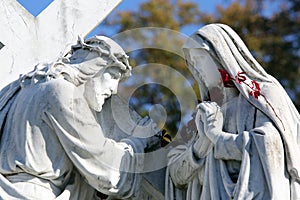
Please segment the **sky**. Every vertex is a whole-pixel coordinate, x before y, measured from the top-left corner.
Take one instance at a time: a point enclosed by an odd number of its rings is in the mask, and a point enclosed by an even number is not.
[[[204,11],[208,11],[210,12],[214,10],[216,4],[224,4],[228,5],[227,4],[232,1],[230,0],[195,0],[190,0],[193,2],[197,4],[202,8],[200,9]],[[124,10],[126,9],[137,10],[139,4],[143,2],[146,2],[146,0],[123,0],[123,2],[119,5],[118,9]],[[134,7],[132,4],[134,2],[136,3]],[[138,4],[135,2],[139,2]]]
[[[215,10],[217,4],[221,4],[226,6],[229,5],[232,0],[190,0],[199,6],[202,12],[206,12],[213,13]],[[148,0],[123,0],[119,5],[113,12],[112,14],[115,12],[126,10],[130,10],[137,11],[139,7],[140,4],[147,1]],[[195,30],[201,27],[194,27],[190,26],[182,30],[182,33],[189,35],[195,32]],[[99,34],[101,27],[101,25],[95,29],[90,35],[94,35],[93,34],[98,32]],[[116,34],[113,32],[112,32],[112,33]]]
[[[36,1],[32,0],[16,0],[24,7],[34,16],[38,16],[47,6],[51,4],[54,0],[40,0]],[[210,1],[204,0],[192,0],[194,3],[198,4],[202,11],[211,13],[215,11],[215,8],[217,4],[227,5],[233,0],[208,0]],[[124,10],[138,10],[139,5],[148,0],[123,0],[119,5],[113,12],[116,12]],[[183,30],[185,34],[189,35],[194,32],[194,28],[188,28],[185,30]],[[99,27],[98,27],[90,33],[90,35],[94,35],[100,32],[99,30],[101,29],[101,23]]]
[[[16,0],[25,7],[32,15],[36,16],[50,4],[55,0],[40,0],[36,1],[30,0]],[[211,12],[214,10],[216,4],[223,4],[227,5],[233,0],[208,0],[210,1],[204,0],[191,0],[194,2],[199,5],[201,5],[201,10]],[[123,0],[123,2],[115,9],[120,10],[137,10],[139,4],[146,1],[147,0]]]
[[[16,0],[24,7],[34,16],[38,16],[47,6],[51,4],[54,0],[40,0],[36,1],[32,0]],[[227,6],[232,2],[235,0],[190,0],[193,2],[197,4],[202,12],[212,13],[216,12],[215,7],[216,9],[216,5],[220,4],[226,7]],[[119,6],[117,6],[113,12],[115,12],[127,10],[134,10],[134,11],[138,10],[139,5],[148,0],[123,0],[123,2],[121,2]],[[267,3],[265,11],[265,15],[270,15],[270,13],[278,8],[278,4],[276,2],[278,1],[272,1],[271,3]],[[199,27],[192,27],[192,26],[186,28],[182,30],[182,33],[189,35],[193,33],[196,29],[201,28]],[[99,33],[101,28],[101,24],[93,30],[89,35],[95,35]],[[111,29],[111,34],[115,34],[116,33],[112,30]],[[110,34],[110,31],[106,31],[107,34]]]

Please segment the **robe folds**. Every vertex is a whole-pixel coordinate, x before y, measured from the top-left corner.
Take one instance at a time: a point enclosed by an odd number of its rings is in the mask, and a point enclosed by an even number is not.
[[[215,87],[222,88],[222,95],[227,96],[226,88],[237,89],[238,98],[228,96],[222,104],[221,109],[224,117],[223,122],[223,128],[215,144],[210,143],[208,137],[200,132],[197,136],[202,143],[201,152],[196,155],[203,155],[198,159],[193,152],[192,145],[179,146],[170,152],[166,186],[166,199],[279,199],[296,200],[300,199],[300,115],[285,90],[275,78],[267,73],[255,59],[247,47],[235,31],[225,24],[210,24],[201,28],[189,37],[183,47],[189,68],[199,85],[201,98],[205,100],[211,100],[207,86],[201,73],[201,65],[195,65],[189,57],[189,49],[201,49],[207,51],[219,68],[222,84]]]
[[[247,101],[241,94],[239,97],[232,100],[229,105],[221,107],[225,122],[224,131],[237,134],[232,134],[228,133],[220,135],[214,147],[204,153],[206,156],[202,158],[196,158],[193,152],[192,145],[180,145],[173,149],[169,154],[169,165],[167,170],[166,193],[166,199],[174,199],[178,200],[182,199],[195,200],[244,199],[299,199],[299,183],[291,181],[286,166],[284,147],[283,141],[277,128],[271,120],[264,114]]]
[[[142,178],[134,171],[141,171],[143,162],[142,157],[135,157],[134,153],[143,151],[143,146],[129,139],[125,139],[118,142],[105,137],[100,124],[97,120],[96,115],[89,107],[81,90],[66,80],[58,78],[48,81],[25,85],[22,89],[17,80],[2,90],[0,94],[0,131],[1,135],[0,148],[0,199],[97,199],[96,192],[98,191],[113,198],[130,198],[138,189]]]

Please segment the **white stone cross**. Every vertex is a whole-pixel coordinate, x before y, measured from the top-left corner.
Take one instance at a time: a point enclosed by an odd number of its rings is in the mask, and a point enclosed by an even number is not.
[[[26,9],[15,0],[0,0],[0,25],[1,29],[0,34],[0,89],[10,82],[18,78],[19,74],[25,73],[32,70],[37,63],[44,62],[54,61],[69,49],[70,45],[76,43],[78,36],[84,37],[96,27],[122,0],[55,0],[41,13],[36,17],[32,16]]]

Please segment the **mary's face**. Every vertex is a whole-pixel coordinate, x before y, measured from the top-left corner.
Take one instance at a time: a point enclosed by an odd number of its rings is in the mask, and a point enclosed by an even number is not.
[[[202,81],[203,81],[208,89],[213,89],[211,88],[216,87],[221,86],[222,82],[221,76],[219,72],[219,68],[216,63],[207,51],[199,48],[200,49],[189,49],[188,54],[190,62],[193,66],[198,72]]]
[[[219,70],[220,66],[218,66],[218,65],[212,57],[205,49],[197,48],[189,48],[191,49],[186,49],[185,54],[187,61],[188,59],[188,64],[192,66],[189,67],[193,70],[194,75],[198,82],[200,82],[204,83],[203,88],[199,89],[202,90],[201,95],[202,100],[208,101],[214,101],[218,103],[220,105],[222,102],[224,97],[223,94],[222,79]]]

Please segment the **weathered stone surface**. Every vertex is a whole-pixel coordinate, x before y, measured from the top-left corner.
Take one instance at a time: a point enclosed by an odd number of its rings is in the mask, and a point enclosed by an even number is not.
[[[298,112],[287,94],[277,80],[266,72],[251,54],[241,39],[229,26],[222,24],[210,24],[201,28],[191,36],[183,47],[188,66],[199,84],[202,102],[197,106],[195,121],[197,132],[193,141],[189,144],[179,145],[172,149],[169,155],[169,164],[167,169],[168,179],[167,177],[166,199],[186,200],[203,199],[286,199],[295,200],[300,198],[300,162],[299,158],[300,152],[299,137],[300,117]]]
[[[136,199],[144,198],[161,199],[163,193],[164,171],[156,175],[152,174],[148,178],[143,174],[160,170],[152,167],[153,156],[152,152],[160,148],[161,138],[160,131],[149,117],[142,118],[134,111],[129,108],[128,103],[113,95],[117,93],[119,81],[131,74],[131,67],[128,61],[128,57],[122,48],[110,38],[103,36],[95,36],[84,41],[79,38],[76,44],[72,45],[71,51],[59,60],[48,63],[41,63],[32,71],[24,75],[0,91],[0,136],[1,140],[0,151],[0,199],[24,199],[28,198],[37,199],[93,199],[94,195],[101,195],[105,194],[113,198]],[[165,160],[160,152],[158,158]],[[149,154],[151,159],[146,159]]]
[[[15,0],[6,0],[0,2],[0,24],[1,28],[0,37],[0,42],[4,45],[1,45],[0,54],[1,65],[0,70],[0,89],[6,84],[18,78],[19,74],[23,74],[31,70],[37,63],[53,61],[64,54],[69,49],[70,45],[76,42],[78,36],[84,37],[106,17],[122,0],[56,0],[49,5],[45,10],[36,17],[32,16],[26,9]]]

